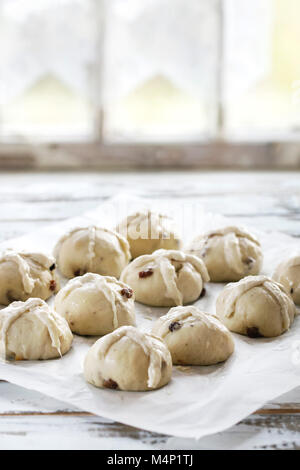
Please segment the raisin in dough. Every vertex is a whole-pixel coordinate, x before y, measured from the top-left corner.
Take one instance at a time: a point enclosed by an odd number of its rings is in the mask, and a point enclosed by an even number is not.
[[[227,285],[217,298],[216,309],[217,317],[227,326],[229,330],[252,337],[273,337],[281,335],[284,331],[288,330],[293,322],[295,313],[295,306],[291,298],[282,285],[265,276],[249,276],[236,283],[231,283]]]
[[[55,258],[39,253],[17,252],[13,250],[8,250],[0,255],[0,304],[7,305],[14,301],[19,300],[24,301],[31,297],[38,297],[45,300],[58,291],[59,287],[59,281],[56,274],[55,266]]]
[[[14,302],[4,309],[0,311],[0,356],[5,359],[22,360],[31,360],[50,359],[59,357],[66,353],[71,347],[73,336],[66,320],[53,310],[43,300],[35,298],[31,298],[24,302]]]
[[[117,277],[118,279],[124,267],[128,264],[131,257],[127,240],[118,233],[111,230],[94,226],[76,228],[65,234],[57,243],[54,252],[60,270],[63,275],[68,278],[72,278],[90,272]]]
[[[168,216],[149,211],[144,212],[138,212],[129,216],[122,222],[118,225],[117,230],[126,237],[129,243],[132,258],[135,258],[145,254],[150,254],[159,249],[180,249],[180,241],[178,236],[174,231],[172,219]]]
[[[72,332],[82,335],[106,335],[122,325],[135,325],[134,297],[133,292],[128,286],[112,277],[104,276],[98,274],[88,273],[82,276],[69,280],[65,287],[61,289],[55,299],[55,310],[63,316],[68,322]]]
[[[275,271],[273,276],[274,280],[282,284],[291,295],[296,305],[300,305],[300,255],[296,255],[286,261],[282,262]]]
[[[136,300],[147,305],[163,307],[181,305],[195,301],[200,295],[203,289],[203,283],[209,281],[209,277],[204,262],[196,256],[186,254],[180,251],[160,249],[149,255],[144,255],[136,259],[129,264],[122,273],[121,280],[130,286],[134,291]]]
[[[204,313],[194,306],[181,306],[172,308],[169,312],[158,319],[155,323],[151,333],[162,338],[171,353],[173,364],[198,365],[211,365],[227,360],[234,350],[234,342],[231,334],[225,326],[214,316],[208,313]]]
[[[260,271],[263,257],[259,242],[256,237],[245,230],[237,227],[226,227],[221,229],[212,231],[195,238],[186,251],[198,256],[203,259],[207,267],[211,282],[222,282],[237,281],[248,275],[257,275]]]
[[[102,388],[107,388],[131,391],[144,391],[157,389],[165,385],[170,381],[172,370],[172,361],[170,353],[161,339],[149,334],[144,333],[131,326],[124,326],[103,337],[96,342],[87,353],[84,364],[84,375],[86,380],[94,386]]]

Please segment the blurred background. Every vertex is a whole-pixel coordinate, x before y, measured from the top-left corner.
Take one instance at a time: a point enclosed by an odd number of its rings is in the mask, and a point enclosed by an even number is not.
[[[90,168],[197,167],[300,168],[300,0],[161,0],[0,0],[0,37],[1,60],[0,103],[0,168]]]

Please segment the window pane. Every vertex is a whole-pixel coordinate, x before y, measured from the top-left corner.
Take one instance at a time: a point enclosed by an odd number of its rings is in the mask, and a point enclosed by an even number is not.
[[[31,137],[59,138],[64,137],[79,137],[89,134],[92,130],[93,107],[90,93],[95,52],[96,26],[92,0],[0,0],[0,48],[1,52],[0,127],[2,136],[8,136],[21,140]]]
[[[105,111],[104,131],[106,140],[186,140],[190,138],[209,137],[215,129],[216,115],[216,98],[218,42],[218,0],[147,0],[107,0],[106,5],[104,97]]]
[[[299,0],[229,0],[223,1],[225,12],[225,81],[224,79],[226,130],[230,136],[250,136],[273,137],[300,130],[300,107],[299,98],[300,84],[300,56],[299,52],[300,36],[300,4]]]

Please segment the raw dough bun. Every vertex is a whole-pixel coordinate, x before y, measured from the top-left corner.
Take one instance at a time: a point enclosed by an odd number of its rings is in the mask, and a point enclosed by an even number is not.
[[[237,227],[226,227],[221,229],[212,231],[195,238],[186,251],[203,259],[207,267],[211,282],[220,282],[237,281],[248,275],[255,275],[259,273],[261,268],[263,257],[259,241],[251,234],[244,229]]]
[[[143,391],[157,389],[167,384],[170,380],[172,372],[172,361],[170,353],[161,339],[140,331],[132,326],[124,326],[103,337],[96,342],[87,353],[84,364],[84,374],[86,381],[97,387],[116,389],[131,391]]]
[[[204,262],[196,256],[188,255],[178,250],[156,250],[152,255],[145,255],[137,258],[128,265],[122,273],[121,280],[129,285],[134,291],[136,300],[147,305],[164,307],[180,305],[195,301],[200,295],[203,289],[203,283],[209,281],[209,277]]]
[[[55,310],[63,316],[68,322],[72,332],[82,335],[105,335],[111,332],[120,326],[127,325],[135,325],[134,297],[133,292],[128,286],[112,277],[104,276],[97,274],[88,273],[83,276],[78,277],[71,280],[60,291],[55,299]]]
[[[43,300],[35,298],[31,298],[24,302],[14,302],[4,309],[0,311],[0,354],[2,358],[18,360],[29,360],[50,359],[59,357],[66,353],[71,347],[73,336],[66,320],[53,310]]]
[[[159,318],[155,323],[151,333],[162,338],[171,353],[173,364],[198,365],[210,365],[225,361],[234,352],[234,342],[231,334],[225,326],[214,316],[210,314],[204,313],[194,306],[182,306],[172,308],[166,315]]]
[[[284,331],[288,330],[293,322],[295,313],[295,306],[291,298],[287,293],[282,285],[265,276],[249,276],[236,283],[231,283],[227,285],[217,298],[216,309],[217,315],[224,324],[232,331],[251,337],[273,337],[281,335]]]
[[[273,277],[275,281],[277,281],[282,284],[291,295],[296,305],[300,305],[300,255],[296,255],[286,261],[282,262],[277,268],[274,273]]]
[[[122,271],[129,261],[131,257],[127,240],[118,233],[108,229],[94,226],[76,228],[65,234],[57,243],[54,252],[60,270],[65,277],[72,278],[90,272],[112,276],[119,278]]]
[[[117,230],[126,237],[129,243],[132,258],[135,258],[145,254],[150,254],[159,249],[179,249],[181,244],[178,235],[174,232],[173,221],[170,217],[150,211],[145,211],[143,212],[138,212],[129,216],[122,222],[118,225]]]
[[[59,290],[59,281],[56,272],[55,258],[39,253],[17,252],[13,250],[6,250],[0,257],[0,304],[7,305],[14,301],[19,300],[24,301],[31,297],[38,297],[45,300],[55,293]]]

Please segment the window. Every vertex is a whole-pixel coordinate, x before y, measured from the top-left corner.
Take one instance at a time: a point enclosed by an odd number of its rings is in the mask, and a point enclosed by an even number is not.
[[[265,141],[298,137],[300,128],[300,0],[174,0],[15,0],[0,0],[0,33],[1,67],[0,102],[0,146],[8,143],[29,144],[39,142],[93,142],[107,145],[120,144],[185,144],[210,142],[221,138],[230,141],[243,140]]]
[[[297,86],[300,90],[300,83],[296,84],[300,77],[300,2],[295,0],[224,0],[224,64],[223,75],[224,85],[225,133],[229,136],[244,138],[274,139],[288,135],[300,133],[300,104],[296,101]]]
[[[85,0],[0,0],[0,37],[2,64],[2,73],[0,126],[2,138],[7,137],[18,142],[38,138],[51,140],[67,137],[73,139],[92,136],[94,111],[92,91],[92,74],[95,67],[97,27],[93,10],[93,2]]]

